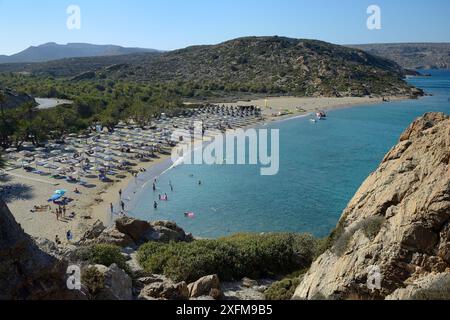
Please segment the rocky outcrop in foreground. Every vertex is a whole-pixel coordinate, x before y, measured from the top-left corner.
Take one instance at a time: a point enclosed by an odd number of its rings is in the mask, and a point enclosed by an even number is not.
[[[429,113],[418,119],[403,133],[398,144],[387,154],[377,170],[365,181],[344,211],[338,226],[333,234],[331,247],[315,261],[295,292],[294,299],[321,299],[325,298],[340,299],[425,299],[448,298],[450,290],[449,274],[450,266],[450,117],[441,113]]]
[[[75,298],[74,293],[67,290],[66,283],[66,274],[67,264],[59,260],[53,256],[41,251],[31,237],[27,235],[16,221],[4,202],[0,200],[0,300],[21,300],[44,299],[70,299]]]
[[[127,217],[123,217],[116,220],[112,227],[107,228],[98,220],[89,231],[88,230],[78,243],[80,245],[103,244],[111,244],[123,247],[136,247],[149,241],[167,242],[174,241],[182,241],[189,242],[194,240],[192,234],[185,233],[183,229],[177,226],[175,223],[167,221],[158,221],[148,222]]]

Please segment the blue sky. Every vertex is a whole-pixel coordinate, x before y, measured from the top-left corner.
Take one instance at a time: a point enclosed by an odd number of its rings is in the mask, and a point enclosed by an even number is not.
[[[65,43],[72,42],[84,42],[100,44],[113,44],[170,50],[196,44],[212,44],[238,37],[252,35],[276,35],[300,38],[313,38],[340,44],[393,42],[450,42],[450,1],[445,0],[249,0],[49,0],[0,0],[0,54],[12,54],[31,46],[49,42]],[[367,6],[377,4],[381,9],[382,29],[369,31],[366,26]],[[70,30],[66,28],[67,7],[73,4],[81,8],[81,30]]]

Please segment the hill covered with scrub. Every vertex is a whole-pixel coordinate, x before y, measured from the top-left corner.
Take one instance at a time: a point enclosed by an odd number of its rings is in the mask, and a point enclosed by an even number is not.
[[[175,85],[183,89],[183,96],[188,97],[198,96],[200,91],[205,95],[224,96],[232,94],[286,94],[302,96],[354,96],[377,95],[416,95],[420,93],[403,82],[403,77],[409,72],[390,60],[374,56],[363,51],[314,40],[295,39],[276,37],[253,37],[239,38],[215,45],[194,46],[179,50],[162,53],[136,54],[108,57],[100,57],[58,60],[44,63],[20,64],[0,64],[0,72],[18,72],[48,77],[65,78],[75,82],[83,80],[99,81],[107,79],[145,83],[158,83]]]
[[[376,55],[396,62],[404,68],[419,69],[446,69],[450,68],[450,43],[394,43],[390,44],[375,44],[357,45],[349,46],[358,49],[363,50],[373,55]]]

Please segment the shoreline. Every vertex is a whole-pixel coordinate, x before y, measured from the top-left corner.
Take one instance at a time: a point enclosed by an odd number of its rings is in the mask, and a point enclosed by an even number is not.
[[[35,237],[42,237],[52,241],[57,234],[66,245],[65,234],[70,229],[76,242],[98,219],[108,226],[112,223],[114,217],[110,212],[110,204],[113,203],[115,215],[119,206],[119,190],[122,190],[122,198],[125,204],[125,214],[129,205],[133,205],[134,200],[145,185],[171,168],[173,164],[170,155],[162,155],[150,162],[138,163],[134,170],[146,169],[145,173],[139,173],[137,178],[128,173],[124,173],[125,178],[109,183],[102,184],[93,178],[92,183],[98,183],[91,190],[83,187],[81,195],[71,192],[75,186],[63,181],[55,185],[54,181],[48,181],[40,182],[9,176],[11,182],[31,189],[27,197],[17,198],[7,203],[16,219],[22,226],[27,233]],[[331,110],[383,103],[382,98],[358,98],[354,99],[344,98],[287,98],[283,97],[268,99],[272,101],[280,99],[282,104],[284,99],[290,99],[291,103],[284,108],[292,112],[282,116],[274,116],[270,114],[274,109],[263,110],[264,119],[257,121],[241,128],[256,128],[267,124],[311,116],[318,110]],[[72,220],[62,222],[57,220],[52,212],[36,213],[30,213],[30,209],[35,205],[46,204],[51,190],[61,188],[69,190],[68,196],[74,199],[74,203],[68,206],[68,212],[74,212],[77,216]],[[35,176],[26,173],[21,169],[9,171],[14,174],[26,176],[31,179]],[[408,100],[408,97],[389,97],[390,101]],[[299,102],[305,107],[300,111],[296,109]],[[90,219],[84,219],[87,215]]]
[[[123,192],[123,196],[122,198],[126,204],[130,204],[133,209],[136,199],[143,190],[146,185],[155,179],[172,169],[174,164],[169,156],[167,158],[146,168],[147,172],[139,174],[146,180],[143,184],[133,184],[131,178],[126,188],[122,188]],[[314,112],[300,112],[283,116],[276,117],[272,117],[262,120],[241,128],[242,129],[257,128],[265,125],[297,119],[309,117]],[[377,105],[381,103],[389,103],[380,99],[368,103],[358,102],[347,104],[349,103],[344,103],[327,107],[319,110],[331,111],[348,108],[362,107],[366,105]],[[406,97],[388,97],[393,101],[401,101],[410,100],[410,98]],[[210,142],[208,141],[203,141],[204,145]],[[115,191],[117,195],[118,189],[117,187]]]

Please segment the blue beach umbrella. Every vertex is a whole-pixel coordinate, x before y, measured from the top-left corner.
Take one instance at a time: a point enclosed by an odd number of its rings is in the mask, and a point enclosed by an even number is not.
[[[61,198],[63,195],[59,194],[55,194],[47,201],[50,202],[55,201]]]

